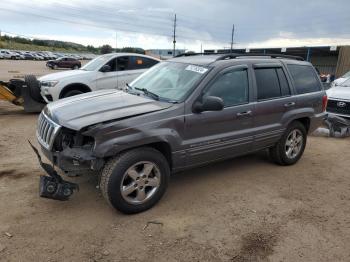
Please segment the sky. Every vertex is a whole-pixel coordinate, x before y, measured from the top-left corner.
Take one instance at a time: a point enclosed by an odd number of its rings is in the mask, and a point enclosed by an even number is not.
[[[177,18],[176,27],[176,48],[189,50],[198,52],[205,49],[221,49],[230,47],[232,27],[234,23],[234,48],[273,47],[284,47],[338,45],[350,44],[350,0],[344,0],[205,0],[82,0],[1,0],[0,11],[0,29],[3,34],[18,35],[43,39],[70,41],[86,45],[101,46],[105,43],[117,48],[129,46],[140,47],[145,49],[172,48],[174,18],[175,14]]]

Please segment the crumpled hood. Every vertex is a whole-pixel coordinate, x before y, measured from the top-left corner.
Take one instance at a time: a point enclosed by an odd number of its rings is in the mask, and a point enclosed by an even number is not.
[[[148,113],[165,109],[170,107],[171,104],[153,100],[149,98],[130,94],[122,91],[112,90],[101,90],[59,100],[55,102],[48,104],[45,110],[46,114],[55,122],[65,127],[75,130],[79,130],[84,127],[111,120],[117,120],[121,118],[131,117],[137,115]]]
[[[64,78],[66,78],[78,76],[79,78],[82,76],[95,73],[94,71],[75,70],[66,70],[68,71],[64,71],[50,74],[42,76],[43,77],[38,78],[39,81],[48,81],[57,80],[61,80]]]
[[[334,98],[342,100],[350,100],[350,87],[346,86],[336,86],[331,88],[327,90],[326,90],[328,98]]]

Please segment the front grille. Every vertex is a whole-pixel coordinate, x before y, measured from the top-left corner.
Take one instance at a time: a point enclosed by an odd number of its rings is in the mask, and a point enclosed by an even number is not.
[[[39,116],[36,135],[37,133],[37,138],[40,144],[44,147],[49,150],[51,150],[54,141],[59,130],[61,126],[57,124],[50,119],[42,112]]]
[[[346,115],[350,115],[350,101],[331,100],[328,100],[327,107],[327,112],[338,114]]]

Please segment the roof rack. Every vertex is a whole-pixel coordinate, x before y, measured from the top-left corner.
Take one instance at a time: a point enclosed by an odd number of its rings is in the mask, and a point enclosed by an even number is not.
[[[191,56],[198,55],[211,55],[222,54],[226,54],[224,53],[181,53],[181,54],[174,56],[174,58],[181,57]]]
[[[220,60],[232,59],[240,57],[261,57],[280,58],[284,58],[297,60],[302,61],[305,59],[299,56],[288,55],[280,54],[273,54],[251,53],[247,54],[247,53],[242,54],[234,53],[227,53],[221,56],[216,59],[217,61]]]
[[[175,58],[180,57],[192,56],[199,55],[221,55],[216,60],[216,61],[221,60],[232,59],[240,57],[261,57],[280,58],[284,58],[297,60],[302,61],[305,59],[299,56],[288,55],[280,54],[273,54],[253,53],[226,53],[222,52],[220,53],[183,53],[176,56],[175,57]]]

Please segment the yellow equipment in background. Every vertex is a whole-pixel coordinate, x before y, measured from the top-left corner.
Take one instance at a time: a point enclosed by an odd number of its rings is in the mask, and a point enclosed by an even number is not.
[[[22,106],[24,101],[22,97],[16,97],[12,91],[4,85],[5,84],[0,83],[0,100],[3,100],[8,101],[16,105]]]
[[[18,79],[11,79],[7,82],[0,81],[0,100],[8,101],[13,104],[18,106],[22,106],[25,112],[31,113],[40,112],[45,105],[45,103],[40,94],[40,85],[38,81],[35,76],[31,75],[26,75],[24,80]]]

